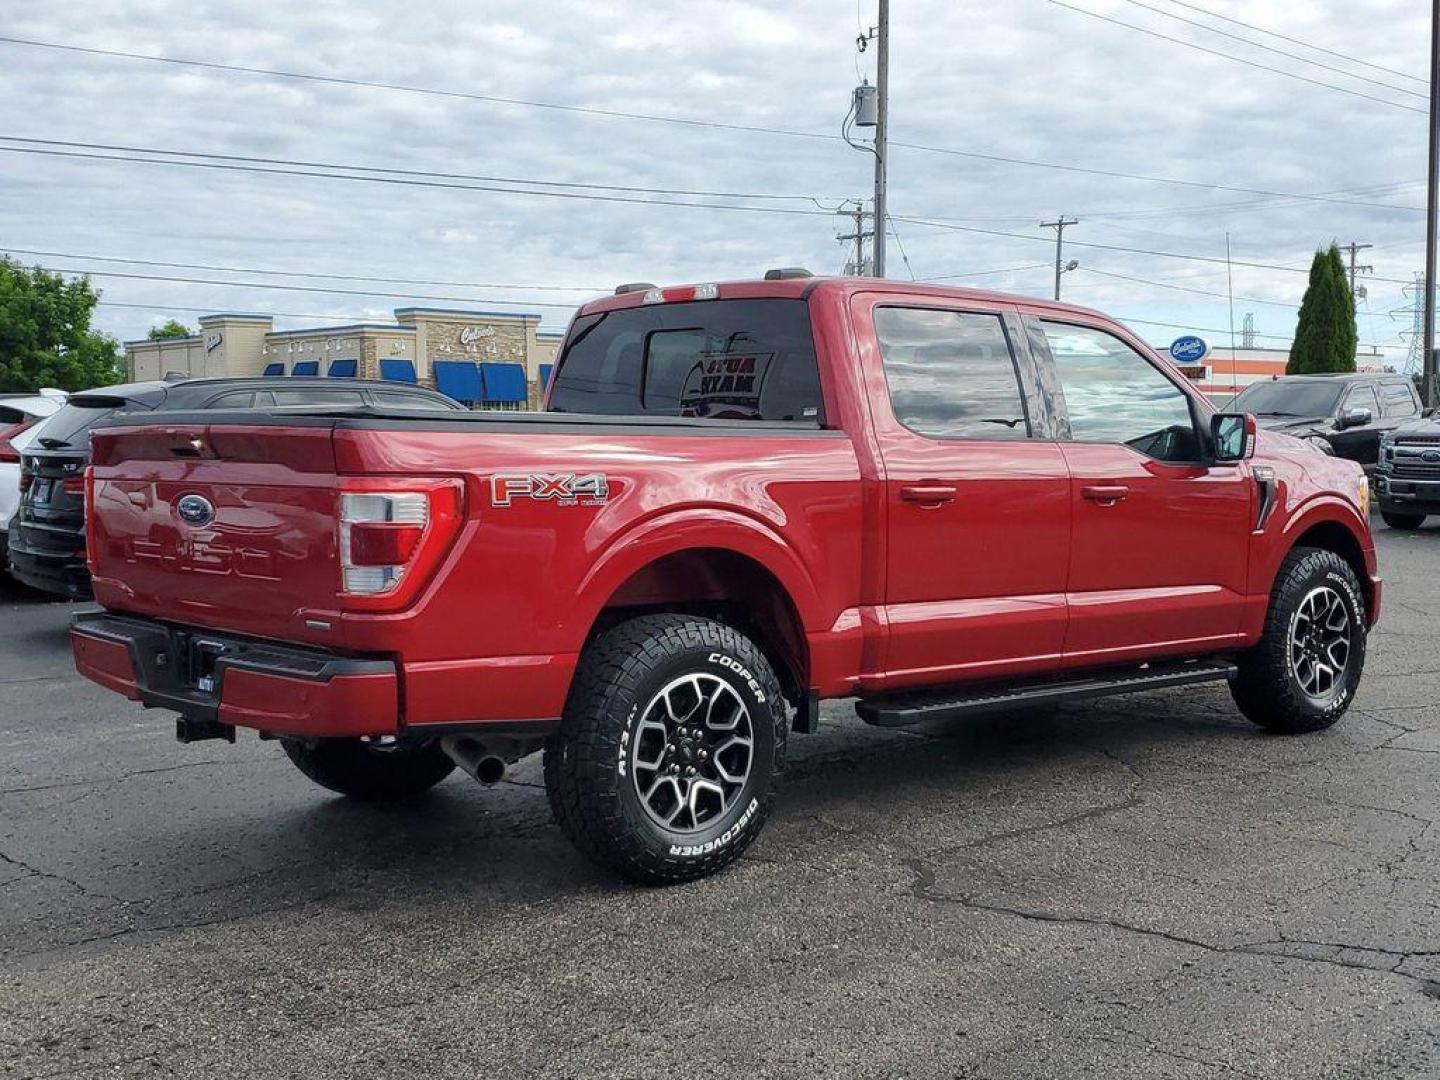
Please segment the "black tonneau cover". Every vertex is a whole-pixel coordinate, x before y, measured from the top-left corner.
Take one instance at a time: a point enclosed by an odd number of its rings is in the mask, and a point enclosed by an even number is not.
[[[139,426],[179,427],[183,426],[226,427],[247,426],[332,427],[348,429],[375,430],[387,429],[482,432],[500,427],[513,431],[518,427],[547,434],[570,432],[650,434],[723,435],[764,434],[770,436],[829,434],[813,421],[774,421],[717,419],[651,415],[625,416],[602,414],[507,411],[394,410],[375,405],[330,405],[285,406],[266,409],[186,410],[155,412],[119,413],[94,425],[92,431]]]

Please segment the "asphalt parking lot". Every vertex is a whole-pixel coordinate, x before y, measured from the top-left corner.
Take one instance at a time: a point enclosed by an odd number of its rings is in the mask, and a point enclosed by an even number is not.
[[[0,1077],[596,1077],[702,1076],[1355,1078],[1440,1076],[1440,704],[1440,527],[1409,536],[1378,528],[1388,602],[1356,709],[1332,732],[1296,739],[1265,736],[1236,714],[1223,687],[1154,693],[1044,712],[881,733],[862,726],[846,704],[828,707],[821,735],[793,737],[790,780],[764,836],[732,871],[692,886],[652,891],[624,886],[583,862],[553,826],[533,760],[491,790],[457,776],[412,807],[377,809],[335,799],[300,776],[273,742],[175,744],[168,714],[143,712],[73,675],[64,631],[72,608],[9,589],[0,596]]]

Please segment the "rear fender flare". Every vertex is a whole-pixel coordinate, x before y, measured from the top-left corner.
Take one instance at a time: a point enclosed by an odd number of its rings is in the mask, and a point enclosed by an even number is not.
[[[717,549],[748,557],[768,571],[782,586],[806,631],[813,632],[824,620],[817,589],[802,559],[773,528],[742,514],[718,508],[680,510],[648,519],[613,539],[578,587],[579,624],[588,632],[617,590],[635,574],[663,557],[690,550]]]

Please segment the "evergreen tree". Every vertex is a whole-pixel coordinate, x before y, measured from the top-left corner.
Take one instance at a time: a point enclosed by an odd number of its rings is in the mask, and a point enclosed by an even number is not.
[[[1354,299],[1349,286],[1346,271],[1337,246],[1332,244],[1327,251],[1317,251],[1310,272],[1309,283],[1301,306],[1287,369],[1287,374],[1308,374],[1354,371],[1357,342]]]

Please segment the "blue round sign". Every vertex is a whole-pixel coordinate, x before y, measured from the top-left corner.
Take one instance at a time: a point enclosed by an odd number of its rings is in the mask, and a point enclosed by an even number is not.
[[[1176,339],[1171,345],[1169,351],[1173,359],[1180,363],[1190,364],[1197,363],[1205,358],[1209,351],[1209,346],[1202,338],[1195,336],[1183,336]]]

